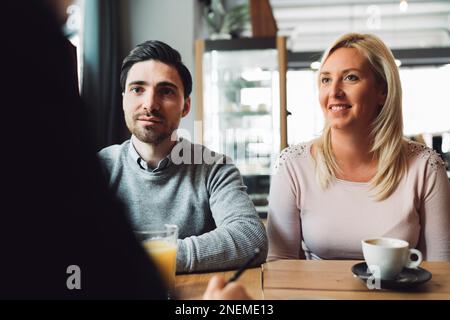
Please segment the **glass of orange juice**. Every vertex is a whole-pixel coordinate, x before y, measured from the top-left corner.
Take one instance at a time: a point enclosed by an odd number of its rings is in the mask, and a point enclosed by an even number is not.
[[[172,296],[175,288],[176,258],[178,233],[178,226],[167,224],[162,227],[148,226],[143,228],[142,231],[136,231],[136,235],[143,245],[145,249],[152,259],[165,282],[169,291],[169,298]]]

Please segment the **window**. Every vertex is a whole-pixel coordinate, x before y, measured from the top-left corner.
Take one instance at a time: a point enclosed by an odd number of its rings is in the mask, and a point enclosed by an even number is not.
[[[69,6],[67,10],[68,18],[64,27],[64,32],[66,36],[77,49],[77,62],[78,72],[79,88],[81,88],[82,81],[83,67],[83,41],[84,9],[84,0],[75,0],[72,5]]]
[[[442,66],[400,68],[400,74],[403,92],[403,105],[404,133],[408,136],[426,133],[430,134],[450,131],[450,102],[448,99],[448,85],[450,82],[450,64]]]
[[[425,141],[431,146],[426,137],[435,134],[444,134],[446,145],[444,149],[449,148],[447,140],[450,133],[450,102],[448,98],[448,83],[450,83],[450,64],[437,66],[403,67],[399,69],[402,83],[403,95],[403,109],[404,131],[405,136],[425,135]],[[288,110],[293,114],[288,117],[288,141],[290,145],[310,140],[320,135],[324,124],[323,117],[318,100],[317,71],[310,70],[292,70],[287,73],[287,96]]]
[[[290,145],[308,141],[320,135],[324,125],[324,121],[318,98],[317,72],[313,70],[291,70],[287,72],[287,110],[292,114],[288,116],[287,130],[288,128],[288,144]]]

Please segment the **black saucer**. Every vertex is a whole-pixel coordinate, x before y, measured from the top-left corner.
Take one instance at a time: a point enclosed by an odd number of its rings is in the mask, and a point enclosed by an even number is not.
[[[414,288],[428,281],[432,278],[432,274],[428,271],[420,267],[415,269],[404,268],[395,280],[381,280],[380,283],[382,289],[407,289]],[[352,273],[362,280],[366,282],[373,275],[367,270],[367,266],[365,262],[361,262],[352,266]]]

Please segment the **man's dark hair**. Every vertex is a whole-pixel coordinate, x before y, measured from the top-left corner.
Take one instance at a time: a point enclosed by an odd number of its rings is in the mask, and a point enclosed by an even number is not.
[[[184,89],[184,97],[188,98],[192,90],[192,78],[189,71],[182,61],[181,56],[178,51],[174,49],[165,43],[155,40],[149,40],[140,44],[130,52],[128,56],[124,59],[121,70],[120,80],[122,92],[125,92],[126,81],[130,68],[136,63],[149,60],[156,60],[175,67],[183,83]]]

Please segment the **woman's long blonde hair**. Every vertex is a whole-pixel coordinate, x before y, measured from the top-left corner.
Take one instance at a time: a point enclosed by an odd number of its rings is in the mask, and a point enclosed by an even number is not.
[[[396,188],[407,169],[406,150],[403,135],[402,104],[402,92],[399,74],[392,52],[377,36],[369,34],[349,33],[341,36],[326,50],[322,58],[321,67],[333,52],[339,48],[355,48],[366,57],[379,82],[380,80],[386,89],[386,100],[372,126],[370,135],[372,142],[371,152],[378,161],[377,172],[370,182],[376,200],[380,201],[389,197]],[[316,173],[318,181],[325,190],[335,178],[335,172],[339,170],[332,151],[331,136],[331,128],[326,122],[322,136],[316,141]]]

